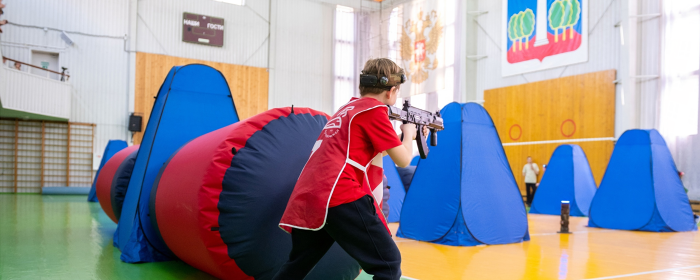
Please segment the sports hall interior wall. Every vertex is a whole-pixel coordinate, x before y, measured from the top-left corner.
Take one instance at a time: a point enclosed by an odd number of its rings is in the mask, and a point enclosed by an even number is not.
[[[311,107],[331,114],[333,109],[333,66],[334,9],[336,4],[345,5],[370,14],[371,22],[369,56],[386,56],[388,49],[376,46],[386,42],[389,11],[407,1],[403,0],[386,0],[381,3],[349,0],[291,0],[247,1],[244,7],[214,1],[158,0],[143,1],[104,0],[100,1],[78,0],[54,1],[25,0],[10,2],[3,17],[11,23],[4,25],[0,40],[3,55],[23,61],[30,61],[32,51],[59,52],[59,64],[69,68],[73,88],[70,122],[96,123],[94,151],[98,157],[109,139],[130,139],[132,134],[127,131],[128,114],[136,110],[136,53],[146,53],[254,67],[266,68],[268,72],[268,108],[292,105]],[[639,18],[630,16],[662,13],[660,2],[651,0],[590,0],[588,12],[589,57],[587,62],[542,71],[507,77],[501,75],[500,59],[502,34],[501,25],[502,1],[482,0],[457,1],[456,42],[463,46],[455,54],[456,71],[455,90],[456,102],[470,101],[483,102],[486,90],[612,69],[617,70],[615,89],[615,138],[629,128],[659,128],[660,79],[635,79],[639,75],[661,75],[661,17]],[[175,24],[184,11],[227,18],[224,48],[211,47],[181,42],[181,25]],[[688,156],[700,146],[697,136],[683,137],[665,137],[679,168],[687,173],[683,180],[692,199],[700,198],[700,173],[693,172],[700,163],[700,159]],[[75,43],[72,47],[60,39],[60,30],[65,30]],[[67,17],[43,17],[42,14],[65,14]]]
[[[4,10],[3,19],[7,19],[10,23],[2,26],[3,33],[0,33],[0,46],[3,56],[28,63],[32,63],[32,51],[58,53],[58,66],[67,67],[70,75],[69,83],[72,87],[70,102],[71,108],[69,122],[95,123],[95,141],[94,152],[101,154],[109,139],[127,139],[130,135],[127,129],[129,100],[128,65],[128,51],[125,47],[124,35],[128,33],[127,17],[129,8],[124,1],[114,0],[95,1],[83,0],[55,1],[24,0],[20,1],[3,1],[7,6]],[[64,29],[75,44],[71,47],[59,37]],[[43,16],[45,15],[63,15],[61,16]]]
[[[467,96],[467,100],[476,100],[483,103],[485,90],[613,69],[617,70],[615,93],[615,137],[619,137],[626,129],[639,128],[654,128],[658,123],[657,103],[660,94],[658,79],[639,79],[632,76],[647,75],[659,75],[661,70],[659,56],[660,50],[659,37],[661,20],[657,17],[644,18],[630,17],[635,15],[661,13],[660,2],[649,0],[589,0],[588,15],[589,50],[587,62],[518,75],[503,77],[501,73],[501,41],[505,38],[502,34],[501,25],[502,1],[479,0],[466,2],[471,11],[486,11],[486,14],[468,13],[463,21],[463,25],[466,31],[475,30],[476,51],[465,55],[486,56],[476,60],[475,71],[466,72],[467,80],[472,79],[476,82],[466,86],[475,87],[475,96]]]
[[[560,143],[537,143],[541,141],[563,141],[580,145],[587,156],[596,182],[600,183],[614,146],[615,96],[615,70],[603,71],[488,90],[484,94],[484,105],[494,121],[508,158],[512,170],[520,189],[524,191],[524,179],[521,172],[527,156],[532,156],[533,160],[541,166],[547,163],[554,150]]]
[[[204,64],[219,70],[227,80],[238,114],[242,120],[267,110],[268,102],[268,73],[265,68],[238,65],[205,61],[185,58],[139,52],[136,56],[135,112],[143,117],[143,123],[147,124],[155,98],[154,98],[168,73],[173,66],[191,64]],[[134,133],[134,144],[140,144],[143,132]]]

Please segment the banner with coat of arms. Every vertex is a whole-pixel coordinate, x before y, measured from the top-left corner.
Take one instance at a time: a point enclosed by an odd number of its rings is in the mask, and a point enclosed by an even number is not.
[[[445,1],[435,0],[418,0],[404,4],[401,44],[402,67],[406,71],[407,82],[401,86],[401,92],[400,96],[405,97],[425,93],[434,92],[445,88],[444,70],[445,66],[445,50],[444,46],[445,34],[444,22],[445,6]]]
[[[588,61],[588,0],[503,0],[502,35],[502,50],[501,54],[502,76],[508,76],[584,62]]]

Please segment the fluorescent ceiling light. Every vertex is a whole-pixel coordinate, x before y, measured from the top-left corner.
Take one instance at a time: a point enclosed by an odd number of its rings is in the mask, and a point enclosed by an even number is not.
[[[214,0],[214,1],[227,3],[241,6],[245,5],[245,0]]]
[[[351,7],[350,7],[339,5],[338,4],[336,10],[340,12],[354,13],[354,9]]]

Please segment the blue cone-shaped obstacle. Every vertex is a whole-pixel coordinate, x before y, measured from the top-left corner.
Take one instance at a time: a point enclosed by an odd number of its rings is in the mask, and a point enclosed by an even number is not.
[[[420,159],[420,156],[414,156],[410,163],[410,166],[417,166]]]
[[[409,166],[405,168],[396,167],[396,166],[392,159],[388,155],[383,158],[383,165],[384,173],[387,178],[390,193],[388,202],[389,208],[389,214],[387,218],[387,222],[400,222],[400,215],[405,197],[407,192],[416,168],[415,166]]]
[[[536,193],[529,213],[542,214],[561,215],[561,201],[570,201],[570,216],[587,216],[589,212],[591,202],[595,194],[597,188],[586,156],[580,146],[576,145],[560,145],[553,153]]]
[[[389,214],[387,218],[387,222],[398,222],[400,215],[403,203],[406,193],[401,179],[396,166],[392,159],[388,155],[383,157],[383,165],[384,173],[387,179],[387,183],[390,188],[389,190],[390,194],[387,204],[389,205]]]
[[[657,130],[643,130],[635,129],[626,131],[618,140],[600,186],[591,204],[589,226],[625,230],[636,230],[658,232],[687,231],[697,230],[692,210],[671,154],[664,140]]]
[[[472,246],[483,244],[502,244],[520,242],[529,240],[528,226],[526,212],[522,199],[492,119],[483,107],[475,103],[460,104],[451,102],[441,110],[446,129],[438,133],[438,146],[430,148],[429,158],[420,160],[408,192],[404,200],[398,236],[417,240],[449,245]]]
[[[96,194],[96,182],[102,168],[107,161],[115,154],[128,146],[126,142],[122,140],[109,140],[105,148],[99,167],[97,171],[90,190],[89,192],[88,199],[89,202],[99,202]]]
[[[161,261],[173,258],[172,254],[151,224],[149,204],[153,183],[162,166],[176,150],[194,138],[239,121],[229,87],[223,75],[215,69],[208,66],[194,64],[173,67],[167,76],[157,95],[143,138],[129,183],[117,231],[119,248],[122,252],[121,260],[129,263]]]

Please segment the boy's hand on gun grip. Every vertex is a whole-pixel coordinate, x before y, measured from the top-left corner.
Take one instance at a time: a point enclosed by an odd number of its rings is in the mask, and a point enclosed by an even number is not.
[[[412,123],[408,123],[406,124],[402,124],[400,127],[401,130],[403,134],[403,139],[409,139],[414,140],[416,137],[417,132],[416,125]]]

